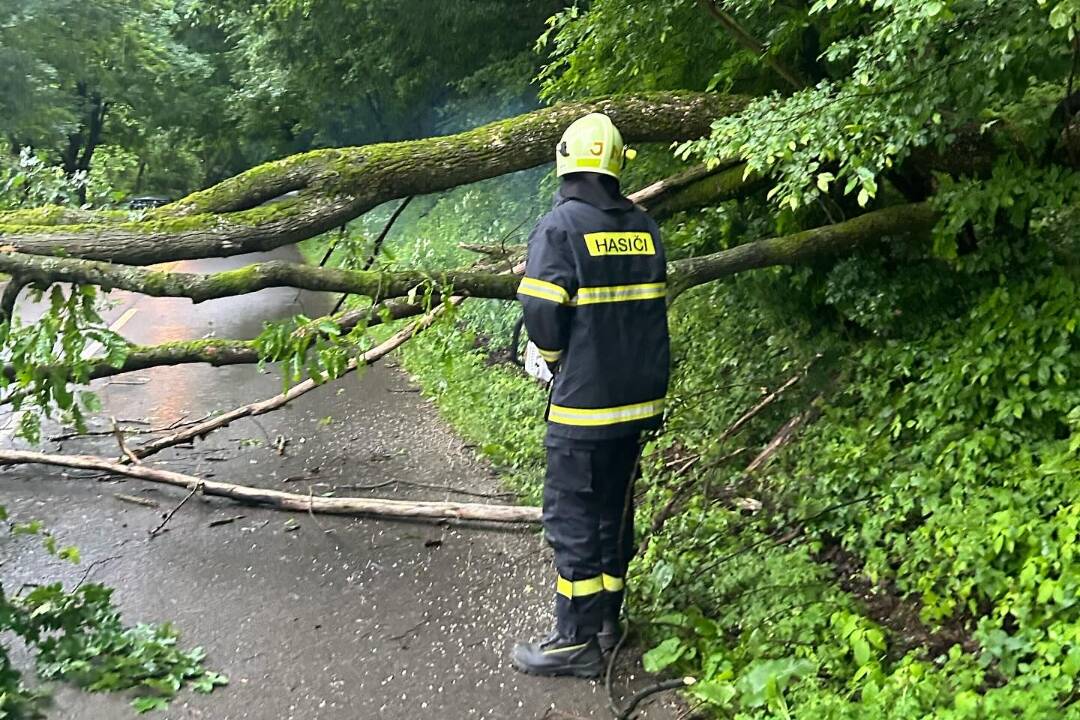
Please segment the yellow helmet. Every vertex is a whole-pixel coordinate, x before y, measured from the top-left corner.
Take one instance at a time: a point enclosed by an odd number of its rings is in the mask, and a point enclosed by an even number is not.
[[[632,159],[636,154],[633,150],[625,148],[621,135],[608,116],[600,113],[590,113],[573,122],[565,131],[556,149],[556,173],[558,177],[574,172],[595,172],[619,178],[626,159]]]

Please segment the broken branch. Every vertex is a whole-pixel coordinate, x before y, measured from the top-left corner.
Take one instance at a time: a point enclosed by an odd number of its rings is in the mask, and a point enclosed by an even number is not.
[[[746,424],[779,398],[783,393],[804,377],[814,362],[821,357],[820,352],[798,373],[789,379],[774,391],[765,397],[736,420],[717,440],[718,444],[729,438],[741,430]]]
[[[166,485],[200,490],[204,495],[223,497],[244,503],[301,513],[313,513],[362,516],[369,515],[413,519],[452,519],[514,523],[539,523],[541,518],[540,509],[535,507],[446,502],[405,501],[380,499],[318,497],[207,480],[193,476],[143,465],[126,465],[93,456],[79,455],[71,456],[12,450],[0,450],[0,465],[41,464],[80,469],[98,470]]]
[[[790,442],[804,425],[817,418],[820,412],[816,404],[821,400],[821,396],[817,396],[810,408],[796,415],[787,421],[777,432],[766,446],[750,463],[745,469],[745,474],[752,474],[768,463],[780,449]]]
[[[275,410],[296,398],[309,392],[322,384],[309,378],[283,393],[262,401],[245,405],[142,446],[134,451],[137,458],[144,458],[166,448],[193,440],[230,424],[240,418],[259,415]],[[444,310],[446,305],[440,306],[360,357],[349,361],[342,375],[348,374],[359,367],[371,364],[388,354],[423,330],[431,326]],[[449,304],[460,304],[465,298],[456,297],[449,300]]]
[[[196,482],[191,488],[188,494],[170,511],[165,515],[159,525],[152,529],[149,533],[151,539],[157,536],[165,527],[174,515],[200,490],[202,486],[201,482]]]
[[[123,433],[115,417],[111,418],[113,433],[115,436],[123,458],[130,462],[137,464],[141,462],[137,456],[132,452],[125,442]]]

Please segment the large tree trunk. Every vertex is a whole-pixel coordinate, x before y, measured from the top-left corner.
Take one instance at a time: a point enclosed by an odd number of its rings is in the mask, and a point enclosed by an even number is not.
[[[264,165],[151,213],[148,219],[138,222],[68,225],[19,225],[0,215],[0,243],[21,252],[145,265],[168,261],[266,251],[324,233],[391,199],[430,193],[548,163],[562,130],[574,119],[591,110],[610,114],[628,142],[668,142],[707,135],[712,119],[739,111],[747,102],[746,98],[711,94],[667,93],[622,96],[554,106],[450,136],[352,148],[317,150]],[[298,195],[269,204],[263,204],[294,190]]]

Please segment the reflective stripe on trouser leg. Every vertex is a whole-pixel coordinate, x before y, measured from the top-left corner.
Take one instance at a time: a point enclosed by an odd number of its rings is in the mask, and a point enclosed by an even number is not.
[[[632,513],[624,515],[628,507],[627,498],[632,488],[630,480],[637,463],[638,439],[635,435],[627,438],[589,443],[587,448],[548,447],[548,474],[545,481],[543,514],[545,533],[555,552],[555,561],[561,580],[561,589],[556,595],[556,613],[558,629],[568,637],[588,637],[598,632],[605,618],[617,617],[623,598],[626,567],[634,552]]]
[[[543,498],[543,521],[545,534],[554,551],[559,580],[556,585],[555,602],[556,625],[561,635],[578,640],[584,640],[597,634],[602,626],[607,593],[603,592],[599,520],[600,514],[599,498],[593,488],[591,451],[550,446]]]
[[[582,580],[574,581],[559,576],[557,580],[557,593],[569,599],[577,597],[584,597],[602,592],[607,589],[606,576],[598,576]]]
[[[605,574],[601,575],[603,590],[607,592],[621,592],[624,588],[624,578]]]

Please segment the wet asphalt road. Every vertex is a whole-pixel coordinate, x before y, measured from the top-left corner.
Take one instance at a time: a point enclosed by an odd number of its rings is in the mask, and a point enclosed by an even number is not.
[[[205,697],[186,691],[162,717],[214,719],[519,718],[610,717],[602,683],[520,676],[505,661],[512,640],[546,633],[553,575],[549,554],[536,531],[295,515],[237,505],[222,499],[198,498],[186,504],[155,540],[147,534],[185,494],[182,490],[39,466],[0,470],[0,500],[18,520],[41,519],[63,543],[80,547],[83,565],[74,567],[47,557],[32,538],[0,539],[0,579],[7,589],[59,577],[73,585],[93,562],[91,579],[117,587],[116,599],[130,621],[174,621],[182,631],[185,646],[202,645],[209,653],[208,664],[231,677],[231,685]],[[220,430],[195,446],[162,452],[153,462],[166,468],[232,482],[306,492],[495,502],[513,498],[481,498],[405,484],[420,483],[495,495],[502,491],[496,476],[438,418],[435,409],[392,361],[318,389],[279,411]],[[107,429],[109,415],[149,429],[271,396],[282,389],[280,377],[244,366],[221,368],[191,365],[133,374],[100,387],[105,410],[94,429]],[[180,299],[149,299],[118,292],[108,316],[131,341],[148,344],[201,336],[253,337],[265,318],[326,312],[328,299],[288,288],[196,305]],[[59,685],[49,717],[76,720],[119,720],[136,717],[127,695],[92,695]],[[45,451],[116,455],[115,443],[108,437],[45,442]],[[251,257],[172,264],[176,270],[218,271],[251,261]],[[674,718],[672,707],[655,703],[642,717]],[[152,500],[157,509],[121,500],[119,494]],[[636,661],[629,661],[621,674],[642,680]],[[287,441],[284,456],[274,448],[279,436]],[[344,485],[380,485],[367,491]],[[295,259],[289,250],[274,256]],[[5,432],[3,446],[15,444]]]

